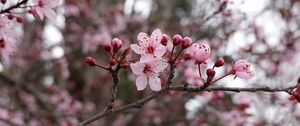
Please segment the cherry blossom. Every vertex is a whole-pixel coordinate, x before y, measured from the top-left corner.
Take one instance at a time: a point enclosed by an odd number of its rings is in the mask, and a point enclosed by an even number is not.
[[[188,52],[190,52],[192,54],[192,58],[195,59],[197,63],[205,63],[205,61],[209,58],[211,54],[211,50],[208,44],[204,43],[199,43],[201,44],[195,43],[193,44],[192,44]]]
[[[249,63],[245,60],[239,60],[235,62],[233,66],[233,69],[231,71],[232,74],[236,74],[237,77],[244,79],[249,79],[253,77],[254,75],[253,71],[250,70],[250,63]]]
[[[151,36],[147,35],[147,34],[142,32],[138,34],[137,40],[138,38],[138,44],[131,44],[130,46],[133,51],[138,54],[141,54],[141,61],[143,61],[156,58],[160,58],[164,55],[166,51],[166,47],[165,46],[161,44],[162,36],[162,32],[158,29],[157,29],[152,32]]]
[[[52,9],[58,6],[59,2],[59,0],[33,0],[34,6],[33,5],[29,11],[29,12],[35,16],[39,16],[41,20],[43,20],[45,16],[51,20],[55,20],[57,16],[54,10]]]
[[[159,77],[159,73],[164,71],[167,67],[168,65],[169,64],[161,60],[153,60],[148,62],[143,62],[131,63],[130,66],[134,74],[137,75],[136,83],[137,89],[138,90],[144,90],[146,87],[147,83],[149,83],[150,87],[153,91],[157,91],[161,90],[161,81]]]
[[[16,33],[12,30],[11,25],[13,22],[7,18],[5,17],[1,17],[0,20],[0,53],[3,60],[7,62],[9,60],[9,56],[12,54],[15,49],[15,45],[17,38],[17,37]]]

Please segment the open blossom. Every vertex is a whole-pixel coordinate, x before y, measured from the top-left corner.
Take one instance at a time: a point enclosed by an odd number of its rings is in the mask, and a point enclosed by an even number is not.
[[[147,35],[147,34],[142,32],[138,34],[137,40],[138,38],[138,44],[131,44],[130,46],[133,51],[138,54],[141,54],[141,61],[143,61],[157,58],[161,58],[166,52],[166,48],[165,46],[161,44],[162,36],[162,32],[158,29],[157,29],[152,32],[151,36]]]
[[[29,12],[35,16],[39,16],[41,20],[43,20],[45,16],[51,20],[55,20],[57,16],[54,10],[52,9],[58,6],[59,2],[59,0],[33,0],[34,6],[33,5],[29,11]]]
[[[12,54],[15,49],[15,45],[16,43],[17,37],[16,33],[12,30],[11,25],[13,22],[7,18],[5,17],[1,17],[0,20],[0,54],[3,60],[6,62],[9,60],[9,56]]]
[[[253,77],[254,75],[253,71],[250,70],[250,63],[249,63],[245,60],[239,60],[235,62],[231,71],[233,75],[234,74],[238,77],[244,79],[249,79]]]
[[[130,66],[134,74],[137,75],[136,83],[137,89],[138,90],[144,90],[146,87],[147,83],[149,83],[150,87],[153,91],[157,91],[161,90],[161,81],[159,77],[159,73],[164,71],[167,67],[168,65],[169,64],[161,60],[153,60],[148,62],[143,62],[131,63]]]
[[[189,51],[192,55],[192,58],[196,60],[196,62],[200,63],[204,63],[210,56],[211,54],[211,50],[208,44],[204,43],[199,43],[201,44],[195,43],[193,44],[192,44]]]

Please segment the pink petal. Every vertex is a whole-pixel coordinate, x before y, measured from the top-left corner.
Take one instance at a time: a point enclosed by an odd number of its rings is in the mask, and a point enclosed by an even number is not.
[[[146,88],[147,82],[147,76],[144,74],[142,74],[138,76],[136,80],[136,81],[137,90],[141,91],[139,90],[144,90]]]
[[[152,75],[154,76],[149,76],[149,83],[150,87],[153,91],[157,91],[161,90],[161,81],[159,77],[157,76],[159,75]]]
[[[158,29],[157,29],[153,31],[151,35],[151,40],[154,45],[156,45],[160,43],[162,38],[162,32]]]
[[[249,66],[251,65],[245,60],[239,60],[235,62],[234,65],[234,69],[238,71],[243,71],[245,69],[245,70],[249,70],[250,67],[245,68],[247,69],[243,68],[248,65]]]
[[[158,60],[153,56],[155,55],[149,54],[145,53],[147,54],[141,55],[140,61],[143,62],[150,62],[154,60]]]
[[[45,3],[48,7],[52,8],[57,7],[60,1],[61,0],[46,0]]]
[[[168,66],[168,63],[161,61],[163,60],[157,60],[159,61],[155,61],[152,63],[153,67],[154,69],[155,67],[154,71],[155,73],[159,73],[164,71]]]
[[[244,79],[249,79],[253,77],[254,77],[254,72],[250,70],[246,71],[242,71],[242,72],[237,71],[236,73],[237,77]]]
[[[37,15],[39,16],[42,21],[44,18],[44,13],[42,9],[42,8],[37,7],[36,10]]]
[[[164,46],[161,44],[160,44],[155,48],[154,53],[154,55],[157,57],[162,57],[166,52],[166,46]]]
[[[131,63],[130,66],[131,69],[135,75],[139,75],[142,74],[145,66],[145,64],[140,62],[136,62],[138,63]]]
[[[145,52],[145,50],[136,44],[131,44],[130,46],[133,51],[138,54],[144,54]]]
[[[49,20],[54,21],[57,17],[57,16],[54,10],[50,9],[52,8],[45,7],[43,10],[45,15]]]
[[[144,33],[145,32],[140,32],[137,37],[137,39],[139,43],[141,46],[142,47],[143,47],[147,46],[150,41],[148,34]]]

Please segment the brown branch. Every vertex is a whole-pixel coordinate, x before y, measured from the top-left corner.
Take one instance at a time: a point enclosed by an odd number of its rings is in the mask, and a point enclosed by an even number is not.
[[[27,3],[29,1],[27,0],[23,0],[19,2],[14,5],[0,11],[0,14],[8,13],[12,10],[18,8],[22,5]]]
[[[285,92],[289,94],[291,94],[293,89],[297,87],[298,86],[294,86],[285,88],[278,88],[262,87],[254,88],[256,87],[250,88],[242,88],[222,87],[211,87],[203,88],[203,86],[194,86],[190,87],[180,86],[173,86],[171,87],[166,87],[164,88],[160,91],[154,93],[145,98],[127,105],[124,105],[116,108],[111,111],[104,111],[94,116],[90,117],[87,119],[78,124],[78,126],[84,126],[88,124],[92,123],[92,122],[109,115],[109,114],[118,113],[124,112],[133,109],[137,109],[141,108],[144,104],[160,95],[165,93],[169,90],[182,91],[192,92],[211,91],[221,91],[240,92],[252,92],[252,93],[260,91],[263,92]]]

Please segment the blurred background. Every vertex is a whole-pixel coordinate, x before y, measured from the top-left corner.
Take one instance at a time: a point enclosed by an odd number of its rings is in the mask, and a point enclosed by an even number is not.
[[[251,69],[255,71],[255,77],[249,80],[235,79],[228,77],[218,82],[216,86],[241,87],[257,87],[261,86],[278,87],[286,87],[295,85],[300,74],[300,0],[261,0],[257,1],[251,0],[171,0],[61,0],[59,6],[56,10],[58,17],[55,22],[37,20],[31,15],[25,15],[23,25],[15,26],[16,32],[22,36],[17,43],[17,49],[7,60],[1,60],[0,67],[0,125],[7,126],[14,125],[19,126],[51,126],[55,125],[64,126],[71,126],[88,117],[102,111],[106,106],[109,100],[112,81],[111,75],[106,71],[90,67],[83,60],[87,55],[95,58],[99,64],[107,66],[109,58],[102,45],[115,37],[121,38],[124,47],[137,42],[136,36],[140,32],[151,33],[154,29],[158,28],[171,37],[175,34],[192,37],[193,41],[206,40],[212,49],[212,55],[204,69],[212,66],[216,59],[223,56],[226,66],[217,69],[217,77],[221,76],[231,68],[231,63],[239,59],[245,59],[252,64]],[[300,106],[294,101],[289,100],[290,95],[283,93],[265,93],[261,92],[253,93],[207,92],[195,93],[169,92],[168,95],[162,96],[147,103],[143,108],[109,116],[94,122],[91,126],[216,126],[220,125],[237,126],[297,126],[300,121]],[[151,90],[137,92],[134,82],[135,78],[130,69],[121,71],[119,90],[116,103],[118,106],[133,102],[150,94]],[[199,80],[197,74],[191,77],[183,73],[193,72],[193,64],[188,62],[179,67],[176,74],[174,83],[179,84],[185,81]],[[133,58],[137,55],[129,55]]]

